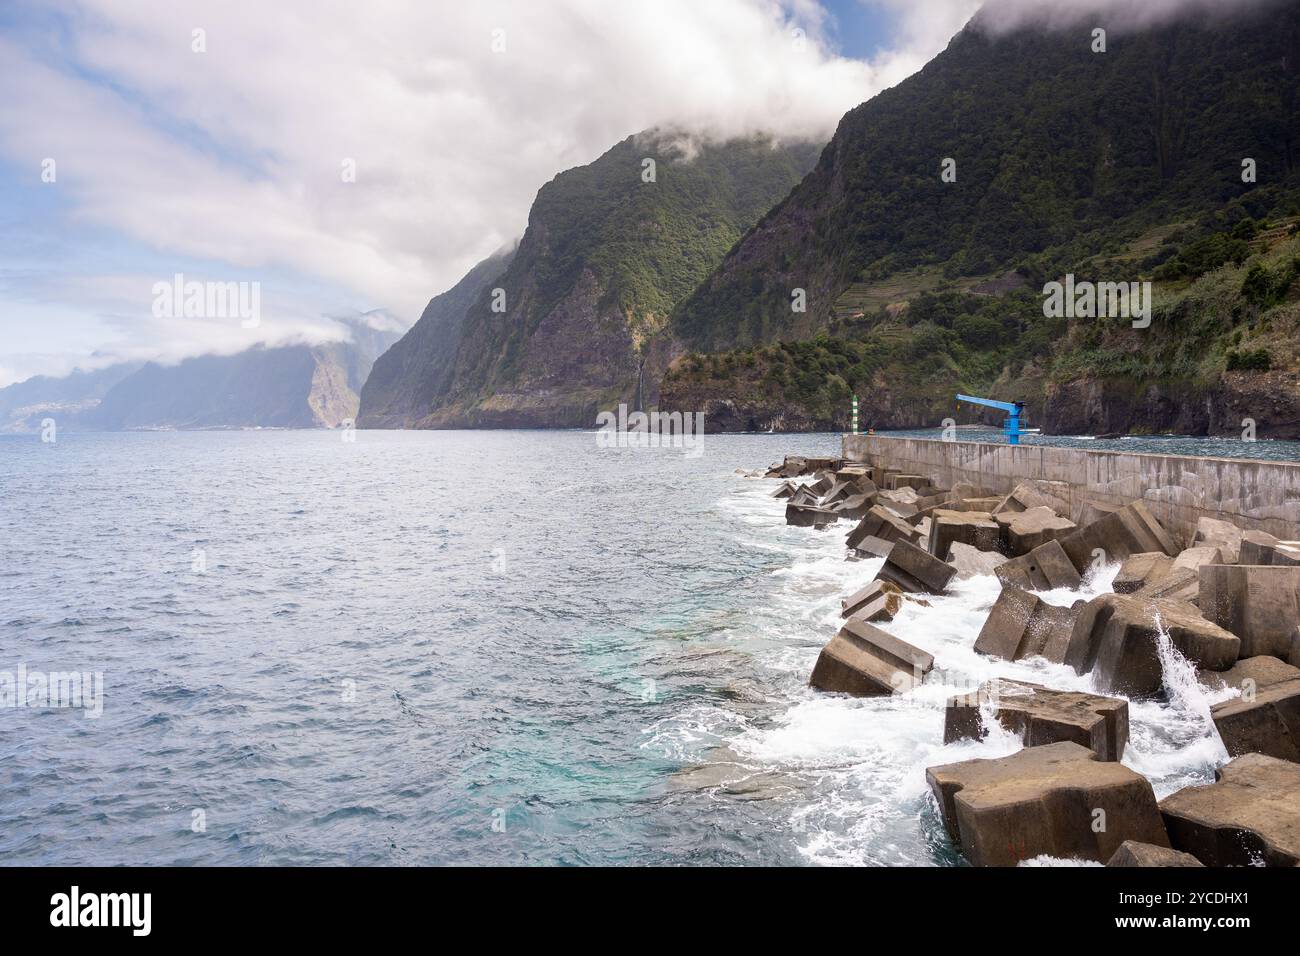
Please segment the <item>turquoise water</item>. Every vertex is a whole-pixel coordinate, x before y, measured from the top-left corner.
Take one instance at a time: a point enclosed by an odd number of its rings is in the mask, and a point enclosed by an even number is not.
[[[944,701],[996,673],[1080,688],[1087,680],[1053,664],[989,662],[970,648],[998,589],[991,577],[964,583],[926,608],[909,603],[890,630],[935,654],[940,673],[916,693],[884,701],[823,696],[805,686],[818,651],[837,627],[839,598],[872,578],[879,562],[845,562],[842,533],[786,527],[773,481],[735,475],[792,453],[836,455],[838,435],[705,436],[700,455],[672,449],[601,448],[592,432],[359,432],[350,444],[336,432],[252,432],[61,434],[55,445],[30,437],[0,437],[0,670],[103,674],[103,708],[0,707],[0,862],[11,864],[955,864],[923,780],[926,765],[1015,750],[1019,743],[996,735],[983,743],[941,744]],[[1161,702],[1135,702],[1129,764],[1151,777],[1160,794],[1208,778],[1224,754],[1208,723],[1208,698],[1191,684]]]

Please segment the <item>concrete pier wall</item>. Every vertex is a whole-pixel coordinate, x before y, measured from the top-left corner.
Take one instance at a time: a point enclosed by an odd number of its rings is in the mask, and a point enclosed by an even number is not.
[[[1260,529],[1285,540],[1300,540],[1300,463],[1125,453],[1082,449],[857,435],[843,436],[843,457],[927,477],[935,484],[949,488],[961,480],[1001,493],[1007,493],[1023,480],[1056,482],[1055,491],[1071,503],[1072,520],[1081,521],[1089,502],[1118,507],[1140,498],[1166,527],[1189,541],[1200,516],[1229,519],[1244,529]]]

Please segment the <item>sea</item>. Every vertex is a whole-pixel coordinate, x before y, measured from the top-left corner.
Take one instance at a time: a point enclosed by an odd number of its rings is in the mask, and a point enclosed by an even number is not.
[[[694,448],[611,447],[592,431],[257,431],[82,433],[0,437],[0,865],[961,865],[924,781],[927,766],[1017,751],[1020,740],[998,730],[982,741],[943,745],[944,703],[995,675],[1090,691],[1090,678],[1041,660],[1010,663],[977,656],[972,644],[1000,588],[991,576],[957,583],[948,595],[905,604],[889,631],[935,655],[936,671],[925,685],[898,698],[856,699],[810,690],[807,677],[839,621],[840,599],[872,580],[880,560],[846,561],[843,522],[827,532],[786,526],[775,480],[745,476],[789,454],[838,455],[839,435],[705,435]],[[1150,778],[1158,796],[1210,779],[1226,757],[1208,708],[1233,691],[1207,692],[1174,654],[1161,699],[1130,702],[1131,736],[1123,763]],[[1152,438],[1095,442],[1097,447],[1300,460],[1295,443]],[[1099,569],[1080,592],[1048,592],[1061,605],[1109,590],[1116,567]]]

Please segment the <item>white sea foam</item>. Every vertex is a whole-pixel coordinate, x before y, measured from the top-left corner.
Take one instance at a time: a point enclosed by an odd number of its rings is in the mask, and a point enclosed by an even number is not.
[[[1044,855],[1021,861],[1018,865],[1022,867],[1102,867],[1105,865],[1095,861],[1075,859],[1064,859]]]
[[[760,544],[785,551],[789,563],[771,574],[772,590],[739,632],[782,637],[761,652],[759,662],[773,674],[772,687],[784,709],[775,720],[735,727],[728,747],[754,765],[814,778],[816,784],[792,813],[790,822],[805,858],[819,864],[931,864],[946,840],[925,781],[925,767],[979,757],[1004,756],[1022,748],[1021,740],[993,723],[986,739],[943,745],[944,708],[949,697],[969,692],[993,677],[1030,681],[1062,689],[1097,692],[1091,677],[1040,658],[1010,663],[976,654],[972,645],[1002,588],[991,574],[953,583],[947,595],[924,598],[929,607],[909,598],[886,631],[934,655],[935,669],[924,684],[906,694],[884,698],[857,699],[812,691],[805,683],[820,649],[840,625],[840,599],[872,580],[882,561],[845,561],[844,536],[851,526],[842,522],[821,533],[784,526],[784,502],[769,497],[777,482],[750,481],[762,491],[729,496],[728,505],[746,518],[747,533]],[[1151,779],[1159,797],[1188,784],[1206,782],[1226,755],[1209,718],[1209,706],[1233,691],[1208,692],[1166,639],[1167,701],[1130,701],[1130,738],[1123,763]],[[1048,603],[1065,606],[1111,591],[1118,563],[1091,569],[1080,590],[1057,589],[1039,594]],[[1024,865],[1084,865],[1079,862],[1039,859]]]
[[[702,704],[689,707],[671,717],[654,722],[646,732],[647,739],[643,746],[670,759],[692,764],[705,758],[710,750],[724,744],[748,724],[744,717],[718,706]]]

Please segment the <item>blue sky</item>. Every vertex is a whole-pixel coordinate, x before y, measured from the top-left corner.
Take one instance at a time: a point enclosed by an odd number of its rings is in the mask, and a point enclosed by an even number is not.
[[[347,0],[131,0],[74,0],[55,11],[38,0],[10,0],[0,13],[0,272],[0,383],[128,359],[175,360],[208,351],[228,353],[257,344],[324,341],[348,334],[332,317],[374,312],[409,325],[430,296],[450,286],[476,262],[520,236],[536,189],[563,169],[589,162],[630,133],[666,124],[712,139],[763,131],[786,137],[826,138],[843,112],[919,68],[964,21],[974,0],[935,0],[925,16],[904,0],[666,0],[647,6],[584,0],[387,5],[377,11]],[[266,321],[251,331],[220,316],[178,320],[151,315],[151,286],[180,272],[192,280],[259,282]],[[806,26],[812,48],[793,51],[791,26]],[[55,182],[41,181],[44,160],[55,159]],[[350,160],[358,171],[354,182],[343,181],[339,169]],[[499,28],[510,42],[492,50],[488,38]]]
[[[845,56],[869,60],[891,46],[897,36],[898,28],[897,10],[886,4],[865,2],[861,0],[827,0],[824,5],[835,21],[830,37],[835,50]]]

